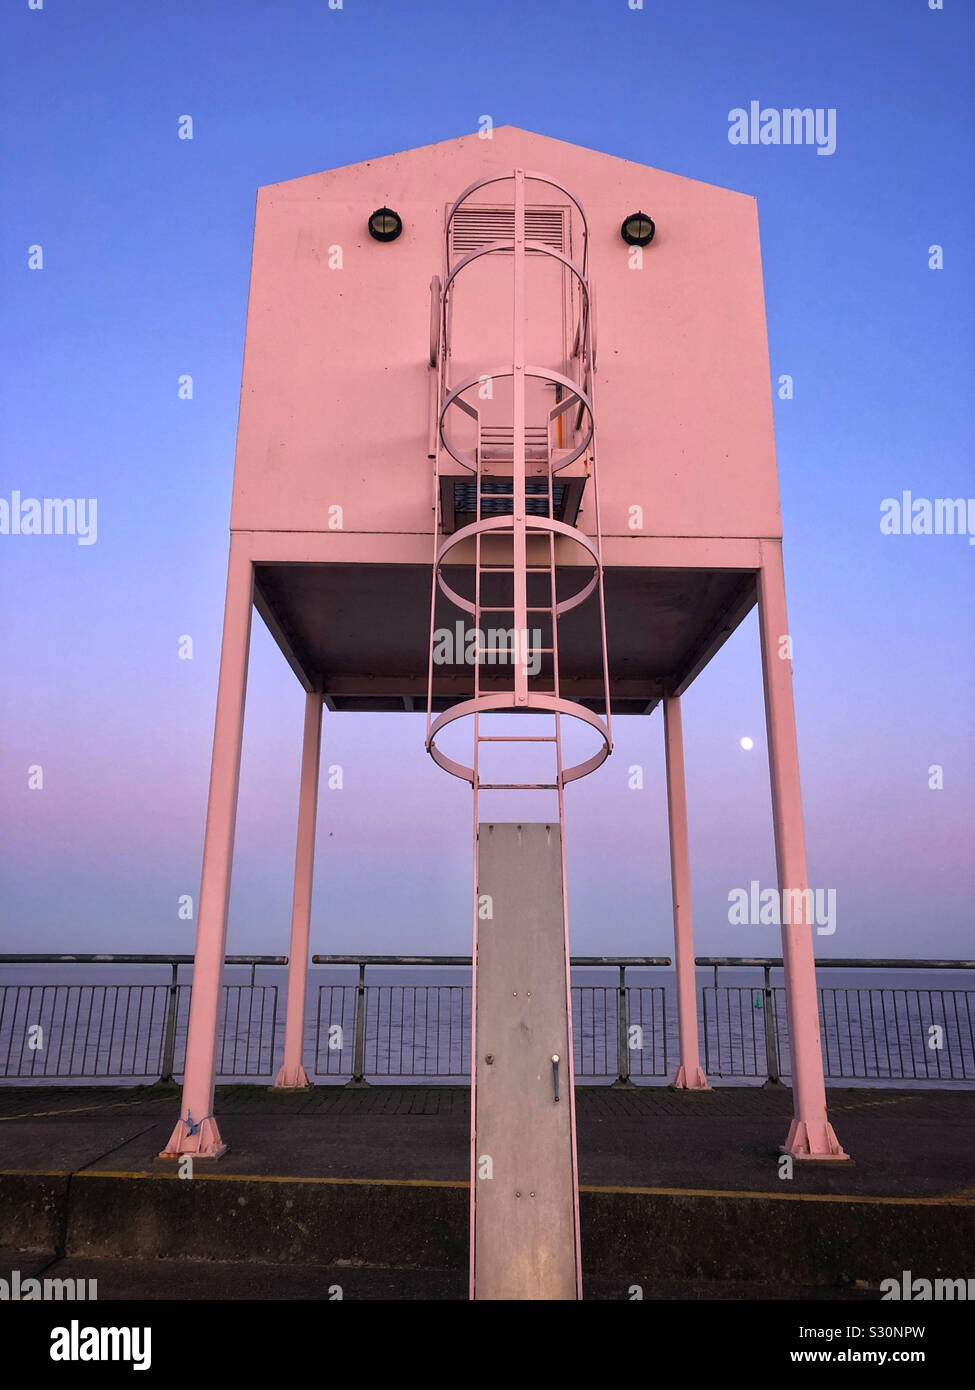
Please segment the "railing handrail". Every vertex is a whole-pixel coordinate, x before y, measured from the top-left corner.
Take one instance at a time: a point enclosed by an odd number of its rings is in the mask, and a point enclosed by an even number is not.
[[[84,954],[76,953],[54,954],[38,954],[8,953],[0,955],[0,964],[69,963],[95,963],[181,965],[194,963],[194,955],[130,954],[100,953]],[[286,956],[236,955],[223,958],[226,965],[286,965],[290,959]]]
[[[341,955],[312,955],[312,964],[339,965],[414,965],[418,964],[448,966],[452,965],[471,966],[472,956],[395,956],[373,955],[346,956]],[[616,967],[621,966],[671,966],[671,957],[662,956],[652,957],[580,957],[572,956],[571,965]]]
[[[193,965],[194,955],[92,953],[0,953],[0,964],[41,964],[56,963],[176,965]],[[975,970],[975,960],[916,958],[851,958],[817,958],[816,968]],[[354,955],[327,954],[311,956],[312,963],[318,965],[403,965],[470,966],[470,955]],[[573,956],[570,964],[588,967],[668,967],[673,964],[670,956]],[[749,968],[783,968],[783,957],[731,957],[697,956],[694,963],[698,967]],[[264,966],[283,966],[289,963],[288,955],[229,955],[224,958],[225,965]]]
[[[0,953],[0,964],[106,964],[193,965],[193,955],[93,953]],[[914,958],[851,958],[817,958],[816,968],[975,970],[975,960]],[[314,965],[403,965],[470,966],[470,955],[349,955],[330,954],[311,956]],[[670,956],[573,956],[570,964],[588,967],[668,967],[673,964]],[[697,956],[694,963],[698,967],[747,968],[783,968],[783,957],[727,957]],[[224,958],[225,965],[264,966],[283,966],[289,963],[289,956],[253,955],[229,955]]]
[[[943,960],[920,958],[816,958],[815,965],[817,970],[824,968],[867,969],[975,969],[975,960]],[[762,967],[782,968],[783,957],[695,957],[695,965],[701,967],[727,967],[731,968]]]

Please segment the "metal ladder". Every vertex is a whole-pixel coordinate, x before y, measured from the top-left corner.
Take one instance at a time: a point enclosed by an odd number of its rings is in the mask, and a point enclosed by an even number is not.
[[[473,477],[475,520],[447,536],[435,525],[426,747],[439,766],[470,783],[473,793],[473,955],[471,1241],[471,1295],[476,1296],[477,1249],[485,1262],[486,1297],[506,1296],[505,1256],[497,1233],[512,1216],[496,1205],[505,1193],[493,1184],[479,1219],[476,1149],[480,1119],[505,1151],[508,1172],[526,1162],[548,1191],[562,1193],[548,1213],[562,1243],[553,1257],[545,1224],[534,1231],[536,1244],[511,1253],[520,1274],[551,1257],[550,1292],[518,1296],[580,1297],[581,1285],[568,931],[565,898],[565,785],[599,767],[612,748],[592,398],[595,352],[587,262],[588,232],[583,209],[571,192],[549,176],[518,170],[480,180],[462,193],[447,215],[445,278],[431,281],[431,386],[435,508],[440,506],[442,469],[452,461]],[[527,909],[502,876],[498,888],[506,905],[501,937],[492,932],[478,951],[480,793],[536,790],[557,795],[557,847],[554,824],[525,825],[524,887],[531,890],[544,881],[544,900]],[[495,255],[511,256],[512,332],[510,362],[452,383],[450,334],[456,287],[470,263]],[[526,280],[531,257],[553,256],[564,268],[559,314],[564,313],[565,276],[573,277],[579,308],[570,365],[535,366],[526,361]],[[599,609],[604,717],[564,694],[559,657],[559,624],[564,615],[595,595]],[[472,693],[435,714],[434,652],[438,595],[474,620]],[[452,216],[475,192],[504,181],[513,183],[513,236],[488,243],[452,260],[450,231]],[[529,180],[549,185],[573,204],[581,220],[582,264],[525,234],[526,187]],[[510,1091],[506,1110],[495,1089],[503,1067],[488,1066],[482,1080],[477,1056],[482,1024],[488,1036],[506,1039],[506,1077],[520,1076],[533,1107],[539,1101],[536,1051],[545,1041],[553,1070],[554,1102],[559,1103],[559,1067],[567,1079],[563,1104],[520,1112],[526,1095]],[[482,754],[489,745],[534,745],[550,754],[548,774],[524,782],[482,779]],[[560,471],[585,457],[595,535],[556,518]],[[598,752],[568,767],[564,759],[563,722],[568,717],[588,725],[599,737]],[[470,764],[447,756],[436,741],[443,728],[468,717],[473,721]],[[547,716],[547,733],[485,730],[481,721],[511,711]],[[485,411],[474,397],[481,382],[496,378],[511,379],[511,416],[501,419],[498,401]],[[487,875],[497,874],[497,845],[522,826],[485,823]],[[535,979],[541,994],[529,1014],[512,1017],[520,987],[512,969]],[[575,589],[558,573],[572,546],[582,550],[590,573]],[[475,427],[473,450],[461,447],[450,428],[462,413]],[[555,405],[537,419],[538,382],[555,387]],[[503,625],[504,645],[492,645],[484,619],[509,618]],[[525,953],[532,931],[548,962],[544,972]],[[482,1019],[477,1008],[482,959],[490,1005]],[[518,1135],[533,1129],[541,1128],[521,1153]],[[454,587],[453,568],[464,576],[465,591]],[[486,1245],[475,1242],[480,1223]],[[571,1211],[571,1227],[558,1223]]]
[[[524,575],[526,628],[511,627],[516,645],[503,653],[514,663],[522,663],[526,680],[532,679],[527,670],[535,657],[551,657],[552,688],[534,687],[534,692],[560,698],[555,547],[555,537],[548,533],[548,564],[529,565],[527,552],[522,556],[512,555],[510,565],[486,565],[482,562],[480,533],[475,540],[474,629],[486,641],[488,629],[482,620],[486,614],[515,613],[514,604],[486,604],[482,602],[482,577],[486,574],[511,575],[513,588],[519,574]],[[474,812],[476,825],[478,792],[490,790],[549,790],[558,792],[560,829],[564,830],[561,714],[553,713],[554,733],[542,735],[481,734],[479,713],[474,715]],[[516,493],[513,429],[509,426],[479,424],[477,452],[476,499],[476,524],[482,521],[484,498],[494,505],[510,501],[512,517],[515,513]],[[480,745],[485,744],[549,744],[555,746],[555,781],[506,784],[480,781]],[[533,514],[554,518],[554,483],[548,424],[525,426],[525,462],[544,463],[544,488],[527,493],[528,477],[522,477],[525,516],[531,503],[535,503]],[[503,492],[492,486],[485,493],[485,484],[498,476],[484,473],[485,463],[512,466],[512,492]],[[548,574],[548,604],[528,604],[529,574]],[[529,645],[533,635],[528,626],[532,615],[544,615],[550,626],[551,646]],[[474,670],[474,700],[480,701],[482,665],[479,659]],[[489,657],[503,654],[494,649],[477,646],[474,655]],[[512,547],[516,543],[512,527]]]

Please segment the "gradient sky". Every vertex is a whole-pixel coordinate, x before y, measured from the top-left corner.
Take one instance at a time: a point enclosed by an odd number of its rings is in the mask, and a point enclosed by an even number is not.
[[[69,536],[0,536],[0,917],[4,950],[191,951],[195,927],[177,916],[178,896],[198,892],[256,187],[475,131],[481,115],[758,197],[773,379],[792,374],[796,397],[775,405],[810,882],[837,891],[837,932],[815,940],[820,955],[974,956],[975,549],[964,536],[882,536],[879,505],[885,497],[973,497],[972,64],[975,8],[959,0],[931,12],[927,0],[684,0],[631,10],[626,0],[504,0],[488,5],[442,0],[285,0],[198,0],[175,2],[8,0],[0,20],[3,196],[0,247],[4,355],[0,495],[98,498],[98,543],[81,547]],[[342,764],[345,789],[321,792],[313,951],[462,952],[469,949],[470,789],[435,768],[423,750],[423,716],[326,716],[325,765]],[[754,612],[684,698],[696,947],[700,954],[776,954],[777,929],[728,925],[728,890],[774,877],[757,624]],[[669,953],[671,937],[661,718],[615,720],[616,753],[603,770],[568,790],[570,929],[577,954]],[[287,952],[303,695],[259,619],[255,619],[228,950]],[[730,145],[728,112],[753,100],[769,107],[836,108],[837,150],[824,158],[811,148]],[[180,374],[193,374],[193,402],[177,399]],[[627,788],[631,764],[645,767],[644,791]],[[194,660],[177,659],[180,635],[194,637]],[[194,140],[176,139],[182,114],[194,117]],[[44,790],[28,790],[30,765],[44,767]],[[28,247],[41,244],[44,270],[28,270]],[[943,767],[943,790],[928,789],[930,765]],[[930,245],[943,246],[943,270],[929,269]]]

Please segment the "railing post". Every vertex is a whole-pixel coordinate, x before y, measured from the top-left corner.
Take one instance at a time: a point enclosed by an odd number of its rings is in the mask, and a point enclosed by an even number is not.
[[[625,976],[626,966],[622,964],[619,968],[618,1036],[618,1077],[614,1085],[618,1087],[632,1087],[630,1074],[628,1036],[628,1015]]]
[[[360,963],[358,984],[356,995],[356,1020],[352,1079],[346,1084],[351,1087],[364,1088],[370,1084],[364,1080],[364,1041],[366,1004],[365,963]]]
[[[158,1084],[174,1084],[173,1072],[175,1051],[175,1031],[178,995],[178,963],[174,961],[171,966],[172,970],[162,1053],[162,1069]]]
[[[763,1004],[767,1075],[766,1086],[774,1086],[781,1085],[778,1063],[776,1037],[774,1023],[772,993],[770,982],[770,967],[767,963],[763,968],[764,972]]]

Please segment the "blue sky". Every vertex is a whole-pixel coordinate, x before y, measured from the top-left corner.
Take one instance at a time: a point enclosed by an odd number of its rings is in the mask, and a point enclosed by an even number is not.
[[[177,917],[178,896],[198,893],[255,193],[257,186],[472,132],[482,115],[757,196],[762,233],[772,377],[793,376],[794,400],[776,400],[776,427],[811,881],[837,889],[838,931],[816,947],[833,955],[972,955],[975,551],[965,536],[881,535],[884,497],[973,497],[971,72],[975,11],[961,0],[797,3],[589,0],[449,4],[444,0],[286,0],[150,4],[9,0],[0,19],[3,129],[0,264],[4,352],[0,495],[98,497],[98,541],[0,535],[0,918],[7,950],[190,950],[194,925]],[[347,716],[327,720],[325,763],[344,767],[343,792],[322,791],[313,950],[464,951],[469,940],[469,791],[433,767],[422,748],[422,718]],[[774,876],[757,632],[753,614],[684,699],[698,952],[775,954],[775,929],[728,925],[728,888]],[[671,933],[660,716],[615,722],[616,753],[603,772],[569,790],[570,920],[578,953],[666,953]],[[259,620],[255,620],[229,949],[278,953],[287,950],[302,695]],[[765,107],[835,108],[837,150],[729,143],[729,112],[755,99]],[[627,768],[645,766],[644,791],[627,789]],[[193,374],[193,402],[177,399],[180,374]],[[176,139],[180,115],[193,115],[194,140]],[[180,635],[194,636],[194,660],[177,660]],[[27,767],[44,767],[44,791],[28,789]],[[28,247],[43,246],[43,270],[28,269]],[[930,246],[943,247],[943,269],[929,269]],[[943,767],[943,789],[929,789],[930,766]]]

